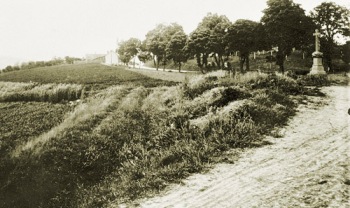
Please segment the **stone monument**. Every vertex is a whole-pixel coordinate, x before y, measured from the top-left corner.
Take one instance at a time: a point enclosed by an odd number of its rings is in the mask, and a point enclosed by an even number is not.
[[[316,29],[314,34],[313,34],[315,37],[315,52],[312,53],[313,60],[313,64],[311,69],[310,74],[326,74],[326,73],[322,64],[322,60],[323,54],[324,53],[320,52],[320,42],[319,38],[320,34],[318,30]]]

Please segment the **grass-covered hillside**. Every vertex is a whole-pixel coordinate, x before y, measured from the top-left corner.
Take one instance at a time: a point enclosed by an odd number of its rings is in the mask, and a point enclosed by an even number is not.
[[[156,80],[119,68],[111,68],[95,65],[79,65],[79,68],[51,67],[5,73],[0,76],[0,80],[13,82],[0,82],[0,207],[109,207],[157,192],[171,183],[176,182],[192,173],[200,171],[214,162],[221,161],[225,152],[233,148],[245,148],[258,146],[263,144],[264,135],[272,134],[295,113],[298,97],[305,93],[305,89],[295,80],[287,76],[250,73],[231,78],[222,73],[194,76],[182,83],[177,84]],[[86,91],[93,80],[105,86],[95,91]]]
[[[75,64],[73,65],[61,65],[28,69],[22,70],[3,73],[0,73],[0,81],[13,82],[26,82],[49,83],[69,83],[89,85],[99,85],[106,86],[122,84],[127,84],[147,86],[153,86],[170,84],[160,80],[151,79],[146,76],[136,73],[125,70],[123,66],[115,67],[106,66],[99,64]]]

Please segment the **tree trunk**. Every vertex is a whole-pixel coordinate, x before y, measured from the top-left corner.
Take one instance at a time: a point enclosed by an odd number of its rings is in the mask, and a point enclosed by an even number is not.
[[[158,66],[157,61],[158,59],[156,55],[153,55],[154,68],[155,67],[158,71]]]
[[[207,61],[208,57],[208,54],[204,53],[202,59],[202,63],[205,68],[207,68],[208,60]]]
[[[196,58],[197,64],[198,67],[202,68],[202,64],[200,54],[196,54]]]
[[[202,74],[206,74],[205,73],[203,69],[203,67],[202,60],[200,54],[196,54],[197,67],[198,66],[199,67]]]
[[[178,71],[181,72],[181,62],[177,63],[179,64]]]
[[[249,58],[249,52],[246,56],[246,71],[249,71],[250,67]]]
[[[217,54],[214,54],[214,58],[217,68],[220,69],[220,62],[217,56]]]
[[[224,68],[224,64],[223,55],[219,55],[219,61],[221,64],[221,69]]]
[[[239,57],[240,63],[240,72],[243,73],[244,73],[244,67],[243,69],[245,61],[245,56],[241,54],[240,59]]]
[[[285,53],[281,51],[278,51],[276,55],[276,65],[278,65],[283,75],[284,73],[284,67]]]
[[[328,67],[327,72],[334,72],[332,61],[332,58],[334,50],[333,51],[334,47],[334,44],[332,40],[328,40],[326,44],[327,44],[325,48],[326,52],[325,50],[326,53],[324,53],[325,57],[324,56],[326,64]]]

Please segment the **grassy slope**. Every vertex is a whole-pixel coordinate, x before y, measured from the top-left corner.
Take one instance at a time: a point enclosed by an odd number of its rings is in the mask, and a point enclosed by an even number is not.
[[[253,146],[260,143],[261,135],[267,133],[277,125],[284,123],[293,112],[295,104],[285,94],[301,93],[298,83],[287,77],[272,77],[249,74],[236,80],[205,76],[194,78],[178,86],[153,88],[129,86],[111,86],[86,98],[58,123],[54,123],[52,129],[44,128],[32,137],[23,140],[32,140],[21,147],[15,157],[10,158],[13,148],[5,150],[6,160],[2,160],[0,169],[5,170],[0,187],[0,206],[17,207],[29,206],[78,207],[99,207],[112,203],[136,198],[163,188],[170,182],[177,181],[191,173],[201,170],[216,157],[231,148]],[[108,83],[126,83],[130,74],[123,76],[123,81],[110,80],[108,73],[116,74],[118,69],[109,68],[97,69],[90,65],[84,69],[73,69],[66,66],[55,68],[41,68],[30,71],[43,79],[59,81],[71,76],[74,70],[92,73],[76,77],[74,82],[86,84],[91,76],[105,76]],[[14,80],[28,81],[25,77],[35,77],[29,74],[20,76],[20,72],[29,73],[29,70],[14,73]],[[140,78],[148,86],[154,80]],[[42,120],[33,116],[33,126]],[[65,74],[52,77],[52,74],[61,72]],[[139,80],[131,76],[131,82]],[[15,123],[7,122],[8,128]],[[10,77],[4,73],[0,78]],[[100,77],[94,80],[99,84]]]
[[[0,81],[17,82],[27,82],[50,83],[67,83],[86,84],[103,85],[107,86],[121,84],[130,84],[146,86],[154,86],[168,84],[170,83],[159,80],[150,78],[141,74],[124,70],[124,66],[116,67],[111,67],[98,64],[77,64],[75,65],[62,65],[29,69],[18,71],[9,72],[0,74]]]
[[[93,65],[69,65],[27,70],[2,74],[0,80],[23,81],[27,82],[33,78],[44,83],[53,82],[61,82],[78,83],[78,85],[66,84],[63,90],[76,89],[82,94],[80,85],[103,84],[105,89],[89,95],[80,102],[73,102],[72,108],[67,104],[49,104],[47,98],[61,88],[61,84],[11,83],[0,84],[1,90],[0,99],[9,103],[0,103],[0,112],[5,115],[2,130],[10,139],[3,139],[1,145],[3,158],[0,162],[0,169],[4,170],[0,178],[0,207],[100,207],[137,198],[164,188],[170,182],[176,182],[192,173],[201,170],[230,148],[249,147],[261,144],[262,135],[270,133],[274,128],[285,123],[294,112],[296,104],[292,101],[289,95],[299,95],[304,92],[302,87],[293,79],[283,76],[248,74],[240,76],[234,79],[211,75],[193,77],[178,86],[161,86],[169,83],[152,79],[123,69],[91,64]],[[19,125],[34,131],[28,135],[24,135],[22,131],[16,131]],[[69,93],[61,93],[58,101],[67,100]],[[11,102],[11,98],[17,101],[41,101],[36,103],[26,102]],[[130,82],[134,85],[112,86],[116,84],[125,84]],[[13,115],[16,119],[8,118]],[[42,93],[49,91],[49,95]]]
[[[26,142],[29,138],[37,136],[44,132],[49,130],[58,124],[62,121],[64,116],[68,111],[72,109],[70,106],[61,104],[56,104],[33,102],[19,103],[21,102],[14,102],[10,103],[0,103],[0,142],[0,152],[4,153],[13,149],[20,142]],[[6,143],[9,146],[2,146]]]

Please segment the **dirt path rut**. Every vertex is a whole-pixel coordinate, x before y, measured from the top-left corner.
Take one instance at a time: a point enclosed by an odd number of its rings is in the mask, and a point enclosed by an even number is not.
[[[208,173],[194,175],[185,180],[183,185],[175,185],[171,187],[162,195],[139,202],[141,207],[275,207],[350,207],[350,115],[346,114],[350,106],[350,87],[331,87],[322,89],[327,94],[327,98],[312,97],[306,104],[299,107],[297,115],[290,121],[288,126],[283,129],[284,133],[283,138],[268,138],[273,144],[261,148],[248,150],[235,164],[219,164]]]

